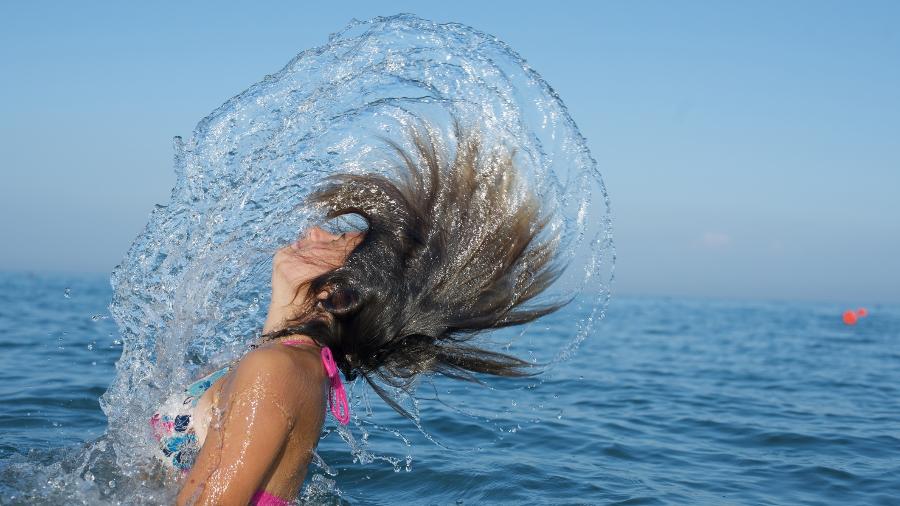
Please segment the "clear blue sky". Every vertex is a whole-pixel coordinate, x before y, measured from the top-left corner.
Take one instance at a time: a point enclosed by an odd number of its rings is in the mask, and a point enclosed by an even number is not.
[[[145,223],[153,204],[166,202],[173,182],[171,137],[189,134],[199,120],[231,96],[278,69],[300,50],[321,44],[350,19],[409,12],[438,21],[459,21],[500,37],[525,57],[561,95],[590,144],[611,193],[618,254],[616,292],[787,299],[820,299],[864,303],[900,301],[900,25],[900,2],[469,2],[369,2],[306,3],[138,2],[3,2],[0,6],[0,214],[0,270],[111,271]]]

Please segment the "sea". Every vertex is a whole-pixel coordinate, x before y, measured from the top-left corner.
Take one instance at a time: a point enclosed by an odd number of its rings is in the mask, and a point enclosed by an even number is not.
[[[558,350],[585,307],[573,305],[534,323],[520,334],[526,355],[553,357],[537,376],[515,380],[485,378],[481,385],[430,377],[417,386],[418,425],[398,416],[358,385],[351,385],[358,422],[351,437],[366,441],[368,453],[355,453],[329,422],[318,449],[322,462],[310,470],[300,504],[435,504],[804,505],[823,504],[900,505],[900,306],[872,304],[854,326],[841,322],[845,304],[822,302],[724,300],[680,297],[620,296],[614,293],[603,317],[577,347],[560,356]],[[113,381],[124,343],[108,309],[112,296],[108,275],[50,273],[0,273],[0,504],[169,504],[177,483],[163,481],[136,486],[128,481],[154,479],[117,468],[117,460],[102,450],[109,429],[98,399]]]

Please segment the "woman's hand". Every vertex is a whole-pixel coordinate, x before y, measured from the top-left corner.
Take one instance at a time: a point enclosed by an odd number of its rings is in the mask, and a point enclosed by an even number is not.
[[[309,307],[308,295],[304,285],[317,277],[341,266],[349,254],[363,238],[364,232],[352,232],[339,235],[332,234],[318,227],[312,227],[300,238],[290,245],[279,249],[274,256],[272,272],[272,297],[263,332],[266,333],[282,329],[285,323],[298,317],[304,308]],[[316,298],[323,299],[327,297],[327,292],[321,292]]]

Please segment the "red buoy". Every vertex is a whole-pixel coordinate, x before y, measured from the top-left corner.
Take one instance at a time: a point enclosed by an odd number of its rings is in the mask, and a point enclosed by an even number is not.
[[[864,317],[868,316],[868,312],[866,308],[858,308],[856,311],[856,315],[861,318]]]
[[[853,325],[857,323],[857,313],[851,310],[843,312],[843,322],[847,325]]]

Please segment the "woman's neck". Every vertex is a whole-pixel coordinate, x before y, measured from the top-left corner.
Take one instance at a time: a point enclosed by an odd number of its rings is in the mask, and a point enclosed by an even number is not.
[[[289,343],[313,345],[314,346],[321,346],[314,339],[307,335],[298,333],[285,332],[283,335],[279,335],[276,337],[271,337],[264,334],[260,335],[253,343],[249,345],[250,349],[256,349],[269,343],[278,343],[285,344]],[[276,332],[271,332],[268,334],[272,334]]]
[[[317,342],[310,337],[302,334],[291,334],[291,335],[280,337],[273,340],[282,344],[289,345],[304,345],[320,346]]]

